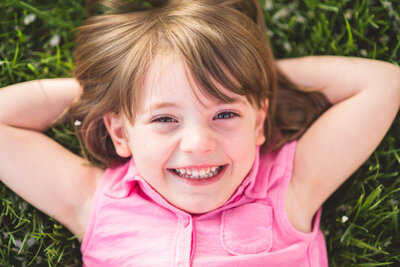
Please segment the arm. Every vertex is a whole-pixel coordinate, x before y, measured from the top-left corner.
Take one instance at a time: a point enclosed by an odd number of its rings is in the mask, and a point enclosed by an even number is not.
[[[26,200],[47,214],[54,217],[68,228],[75,234],[81,234],[85,229],[90,202],[96,185],[96,179],[101,175],[102,171],[91,166],[86,162],[40,132],[47,129],[56,122],[71,103],[80,96],[81,89],[78,83],[73,79],[53,79],[27,82],[0,89],[0,163],[0,180]]]
[[[297,84],[321,89],[333,106],[316,121],[299,140],[294,162],[293,177],[286,198],[286,209],[291,220],[300,230],[309,231],[312,219],[316,211],[322,204],[353,172],[357,170],[376,148],[388,130],[400,107],[400,73],[399,68],[391,64],[379,61],[353,58],[323,56],[284,60],[278,63],[280,68]]]
[[[28,129],[36,131],[43,131],[48,129],[57,121],[72,102],[79,97],[81,93],[81,89],[78,83],[73,79],[66,78],[64,79],[58,79],[38,80],[26,82],[9,86],[0,90],[0,123],[14,127]]]

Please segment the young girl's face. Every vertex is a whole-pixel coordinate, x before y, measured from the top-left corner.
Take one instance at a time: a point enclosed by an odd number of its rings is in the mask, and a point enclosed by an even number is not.
[[[142,107],[137,113],[133,125],[128,122],[123,123],[125,135],[120,143],[114,141],[119,148],[132,154],[138,171],[148,184],[174,206],[191,213],[204,213],[222,206],[236,190],[251,169],[255,157],[256,147],[264,142],[263,125],[266,113],[265,108],[257,110],[248,102],[244,96],[237,95],[219,86],[220,91],[237,100],[233,103],[221,103],[207,96],[197,87],[183,62],[177,59],[166,59],[156,58],[153,63],[145,79],[141,101]]]

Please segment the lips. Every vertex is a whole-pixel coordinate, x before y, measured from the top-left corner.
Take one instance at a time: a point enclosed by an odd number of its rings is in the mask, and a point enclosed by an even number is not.
[[[167,170],[180,177],[181,177],[189,179],[198,180],[204,180],[216,177],[223,169],[225,165],[209,165],[207,166],[193,167],[171,168]]]
[[[220,173],[223,167],[224,166],[212,166],[214,167],[196,168],[186,168],[172,169],[172,172],[181,177],[192,179],[205,179],[214,177]]]

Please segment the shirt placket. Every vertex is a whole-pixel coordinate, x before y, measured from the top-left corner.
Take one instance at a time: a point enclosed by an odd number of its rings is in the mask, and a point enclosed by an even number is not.
[[[187,267],[191,266],[191,256],[193,247],[192,247],[194,235],[193,237],[193,221],[191,216],[187,214],[179,216],[180,227],[178,235],[176,241],[175,266],[182,267]]]

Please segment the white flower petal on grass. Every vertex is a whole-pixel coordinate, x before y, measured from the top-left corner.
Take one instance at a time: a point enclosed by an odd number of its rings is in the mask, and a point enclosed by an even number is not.
[[[29,14],[25,16],[23,21],[25,25],[28,25],[35,21],[36,17],[37,17],[36,14],[30,13],[32,14]]]
[[[344,224],[347,220],[348,221],[349,218],[346,216],[342,216],[342,221]]]
[[[288,16],[290,12],[288,8],[284,8],[286,9],[281,9],[275,13],[272,17],[273,21],[278,21],[282,18],[288,17]]]
[[[388,35],[384,35],[378,39],[383,43],[387,43],[390,39]]]
[[[288,52],[291,52],[292,51],[292,47],[288,41],[285,41],[283,44],[284,49]]]
[[[15,240],[15,244],[17,248],[21,248],[23,243],[21,240]]]
[[[391,240],[386,240],[383,244],[384,247],[386,247],[390,245],[391,245],[392,241],[391,243]]]
[[[49,42],[50,46],[54,46],[53,47],[57,46],[60,42],[61,38],[59,34],[55,34],[50,40]]]
[[[29,249],[31,247],[36,243],[36,239],[33,237],[32,237],[27,240],[26,245]]]
[[[81,121],[77,120],[74,122],[75,127],[76,126],[80,126],[81,125]]]
[[[360,53],[363,57],[367,57],[368,56],[367,51],[368,50],[362,49],[361,48]]]
[[[307,21],[308,20],[304,17],[299,15],[296,16],[296,21],[300,23],[305,24]]]
[[[268,10],[272,10],[273,8],[273,4],[272,0],[266,0],[265,3],[265,8]]]
[[[353,14],[352,10],[347,10],[344,15],[346,18],[346,19],[350,20],[351,19]]]

